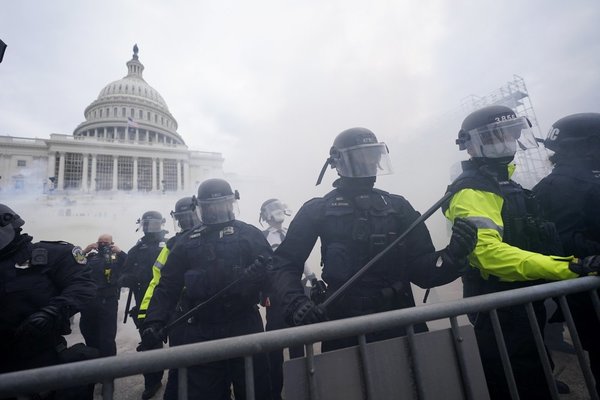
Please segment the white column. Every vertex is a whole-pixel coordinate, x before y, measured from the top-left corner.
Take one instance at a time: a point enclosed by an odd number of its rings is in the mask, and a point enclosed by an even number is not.
[[[133,191],[137,191],[138,189],[138,157],[133,157],[133,182],[132,189]]]
[[[195,191],[197,188],[192,187],[192,182],[190,174],[190,167],[189,162],[185,161],[184,164],[184,190],[185,190],[189,192],[190,190]]]
[[[0,180],[0,188],[8,188],[11,182],[10,177],[12,172],[10,167],[11,155],[5,154],[0,156],[0,165],[2,177]]]
[[[118,181],[118,156],[114,155],[113,158],[113,169],[112,186],[112,190],[114,191],[118,190],[118,185],[117,187]]]
[[[182,173],[181,175],[182,162],[181,160],[177,160],[177,191],[181,191],[183,189],[182,186]]]
[[[88,161],[89,155],[87,154],[83,154],[82,178],[81,190],[85,192],[89,191],[88,182]]]
[[[139,130],[137,127],[135,130],[135,143],[139,143]]]
[[[162,158],[160,158],[159,161],[159,189],[162,191],[164,191],[164,163]]]
[[[48,159],[47,169],[46,178],[47,179],[50,177],[55,177],[55,153],[53,152],[49,154]]]
[[[157,190],[156,183],[157,179],[156,172],[156,159],[154,158],[152,158],[152,191],[156,191]]]
[[[58,186],[58,190],[63,190],[64,188],[64,179],[65,159],[65,153],[61,152],[60,154],[59,152],[59,171],[57,181]]]
[[[97,155],[92,153],[91,177],[91,190],[96,192],[97,188],[97,177],[96,179],[97,173]]]

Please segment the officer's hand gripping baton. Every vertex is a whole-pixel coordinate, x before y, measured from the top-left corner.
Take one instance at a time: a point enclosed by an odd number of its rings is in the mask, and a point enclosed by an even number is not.
[[[351,277],[337,290],[320,305],[325,308],[335,301],[340,296],[353,284],[361,277],[378,261],[394,247],[399,243],[417,226],[426,220],[456,193],[449,191],[429,209],[418,218],[397,238],[385,248],[377,254],[366,264]]]

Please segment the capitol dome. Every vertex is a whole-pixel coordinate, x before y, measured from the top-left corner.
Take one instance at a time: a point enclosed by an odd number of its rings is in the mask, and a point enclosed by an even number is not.
[[[138,46],[134,45],[132,59],[127,62],[128,73],[124,78],[110,83],[101,90],[97,99],[90,104],[84,111],[85,119],[75,130],[73,136],[88,136],[118,141],[134,142],[142,144],[161,143],[177,145],[186,145],[177,131],[178,123],[169,111],[168,107],[162,96],[144,80],[142,75],[144,68],[138,57]]]

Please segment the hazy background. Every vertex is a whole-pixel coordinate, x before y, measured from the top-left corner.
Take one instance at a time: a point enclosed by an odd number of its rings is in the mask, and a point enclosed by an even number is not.
[[[328,192],[336,172],[329,169],[321,187],[314,184],[336,133],[353,126],[369,127],[390,149],[395,174],[378,179],[378,187],[404,195],[418,209],[424,211],[444,193],[451,165],[465,156],[453,144],[464,113],[460,108],[461,99],[471,94],[486,95],[520,74],[525,80],[543,133],[559,117],[575,112],[598,111],[600,74],[600,4],[597,0],[561,1],[450,1],[436,0],[411,1],[196,1],[24,1],[0,3],[0,38],[9,45],[0,68],[0,135],[48,138],[50,133],[70,134],[84,119],[83,112],[105,85],[126,75],[125,62],[131,58],[133,43],[137,43],[146,81],[161,93],[179,124],[178,131],[191,149],[223,152],[225,169],[241,196],[241,219],[258,225],[258,209],[263,199],[280,197],[296,211],[305,200]],[[145,209],[155,208],[167,215],[178,197],[123,195],[117,198],[78,200],[80,218],[62,218],[67,211],[55,198],[48,207],[37,198],[0,198],[25,214],[28,231],[47,237],[52,234],[85,246],[102,231],[114,231],[117,240],[126,250],[136,242],[135,221]],[[439,213],[428,223],[438,247],[445,245],[446,224]]]

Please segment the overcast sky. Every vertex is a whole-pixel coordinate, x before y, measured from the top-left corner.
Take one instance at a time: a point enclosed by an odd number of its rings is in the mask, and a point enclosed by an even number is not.
[[[273,193],[252,193],[253,198],[283,197],[296,208],[305,200],[328,191],[336,173],[329,170],[321,187],[313,187],[336,133],[353,126],[366,126],[389,145],[396,175],[380,178],[380,188],[403,194],[419,209],[424,210],[445,192],[451,163],[464,157],[454,143],[461,119],[460,100],[472,94],[484,96],[518,75],[524,78],[543,133],[556,119],[574,112],[600,111],[600,4],[599,0],[555,1],[546,0],[472,1],[421,0],[417,1],[237,1],[115,1],[21,1],[4,2],[0,8],[0,38],[9,45],[0,68],[0,135],[48,138],[50,133],[70,134],[84,120],[83,112],[105,85],[126,75],[126,63],[131,57],[133,43],[137,43],[146,81],[161,93],[179,124],[178,132],[192,149],[222,152],[227,173],[268,178]]]

